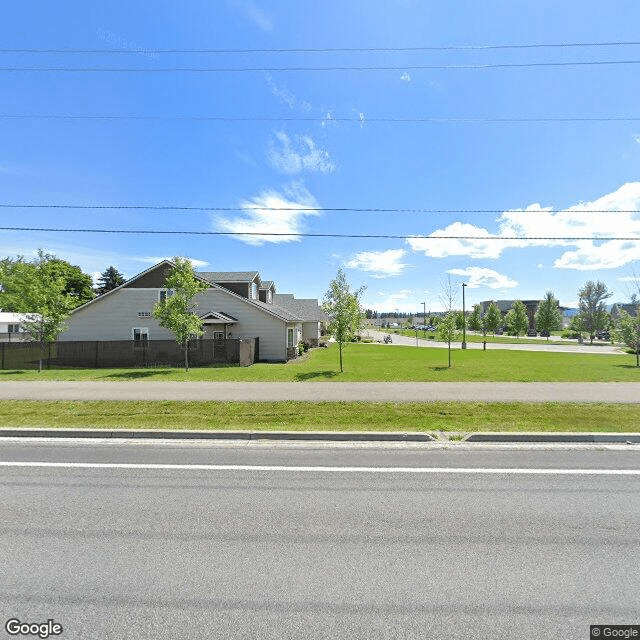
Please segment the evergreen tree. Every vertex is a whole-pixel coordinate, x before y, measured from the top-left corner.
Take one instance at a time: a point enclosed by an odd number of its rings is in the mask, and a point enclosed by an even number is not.
[[[96,294],[101,295],[118,287],[125,283],[126,281],[121,273],[113,266],[109,266],[105,271],[101,273],[98,279],[99,286],[96,289]]]
[[[520,300],[516,300],[509,311],[506,316],[506,323],[509,333],[516,336],[516,339],[521,334],[523,334],[527,331],[529,324],[525,305]]]
[[[560,329],[562,325],[562,316],[559,307],[558,302],[551,291],[547,291],[544,299],[540,302],[535,315],[535,320],[536,330],[548,333],[547,340],[552,331]]]
[[[496,331],[501,327],[502,323],[502,315],[500,311],[495,302],[491,302],[486,312],[485,317],[485,327],[495,335]]]
[[[596,283],[589,280],[579,292],[579,300],[580,318],[585,329],[589,333],[591,345],[596,332],[604,330],[608,327],[610,320],[608,312],[606,311],[605,300],[613,294],[609,291],[604,283],[600,281]]]
[[[468,319],[468,326],[470,330],[475,331],[481,331],[483,328],[483,321],[481,311],[481,304],[477,304],[473,306],[473,310]]]

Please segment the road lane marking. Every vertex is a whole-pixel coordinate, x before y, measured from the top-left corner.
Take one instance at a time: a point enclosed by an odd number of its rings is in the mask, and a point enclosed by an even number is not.
[[[640,469],[564,469],[490,468],[406,467],[364,467],[306,466],[247,465],[183,464],[142,463],[100,463],[66,462],[10,461],[0,461],[0,467],[36,468],[93,469],[105,469],[215,471],[285,472],[344,473],[419,474],[487,474],[492,475],[503,474],[526,475],[605,475],[640,476]]]

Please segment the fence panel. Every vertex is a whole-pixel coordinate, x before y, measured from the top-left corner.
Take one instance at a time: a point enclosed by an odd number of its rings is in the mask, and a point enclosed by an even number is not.
[[[173,340],[158,340],[135,342],[127,339],[126,341],[63,341],[48,344],[45,352],[44,365],[56,368],[74,367],[81,368],[150,367],[159,366],[180,367],[184,366],[184,350]],[[232,364],[240,362],[240,339],[224,339],[222,340],[194,340],[189,343],[189,364],[194,367],[221,364]],[[31,342],[0,343],[1,361],[1,369],[37,369],[41,353],[39,344]],[[244,355],[243,364],[251,364],[257,360],[257,339],[244,339],[243,342],[256,343],[250,350],[250,356]]]

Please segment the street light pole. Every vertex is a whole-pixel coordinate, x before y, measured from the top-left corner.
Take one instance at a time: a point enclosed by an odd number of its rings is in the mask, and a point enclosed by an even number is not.
[[[465,289],[467,285],[466,283],[462,283],[463,303],[463,314],[462,318],[463,326],[463,332],[462,349],[467,349],[466,340],[466,324],[465,301]]]
[[[422,303],[423,307],[423,325],[426,326],[426,302],[424,302]]]

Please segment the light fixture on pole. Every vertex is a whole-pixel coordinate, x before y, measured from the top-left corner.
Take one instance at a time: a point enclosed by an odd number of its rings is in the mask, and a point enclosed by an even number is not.
[[[426,302],[424,302],[422,303],[423,307],[423,325],[425,326],[427,325],[426,316]]]
[[[463,301],[462,320],[463,328],[463,332],[462,349],[467,349],[466,340],[466,324],[465,301],[465,288],[467,285],[466,283],[462,283]]]

